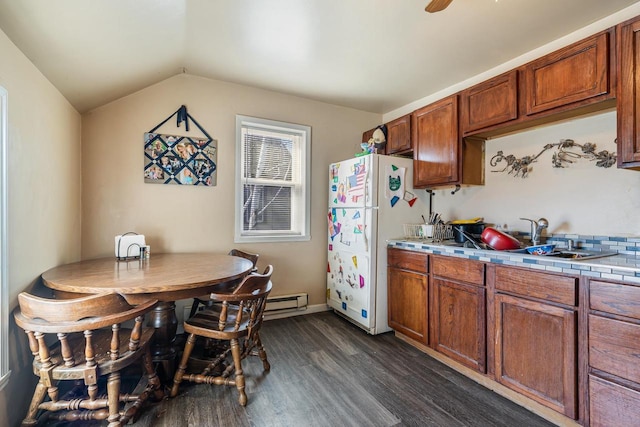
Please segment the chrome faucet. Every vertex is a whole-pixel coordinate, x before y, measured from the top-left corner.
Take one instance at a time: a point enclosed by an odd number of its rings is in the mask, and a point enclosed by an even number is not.
[[[533,246],[540,244],[540,237],[543,229],[548,228],[548,220],[545,218],[541,218],[536,221],[531,219],[525,218],[519,218],[522,220],[530,221],[531,225],[531,241]]]

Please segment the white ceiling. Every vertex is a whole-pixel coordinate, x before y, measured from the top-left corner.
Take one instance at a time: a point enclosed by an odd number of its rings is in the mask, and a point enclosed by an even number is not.
[[[424,10],[428,0],[0,0],[0,27],[38,68],[81,113],[181,72],[278,91],[372,112],[386,113],[481,73],[636,3],[630,0],[456,0],[443,12],[428,14]]]

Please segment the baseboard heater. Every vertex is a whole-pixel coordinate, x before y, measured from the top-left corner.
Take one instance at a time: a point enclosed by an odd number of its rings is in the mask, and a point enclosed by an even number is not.
[[[291,311],[306,310],[308,303],[308,293],[300,293],[296,294],[268,297],[265,309],[265,314],[276,313],[281,313]]]

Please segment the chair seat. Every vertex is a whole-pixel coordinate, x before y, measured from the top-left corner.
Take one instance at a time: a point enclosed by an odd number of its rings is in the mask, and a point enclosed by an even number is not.
[[[236,329],[236,324],[237,314],[236,310],[229,310],[226,319],[225,326],[222,330],[218,330],[221,318],[220,306],[212,306],[214,307],[200,311],[193,317],[185,321],[183,326],[186,333],[191,333],[208,338],[217,339],[225,339],[225,340],[247,336],[248,332],[248,326],[250,318],[246,310],[243,320]]]
[[[95,330],[91,338],[94,344],[95,354],[95,361],[99,368],[99,375],[103,375],[119,371],[132,363],[131,358],[139,358],[142,354],[138,351],[129,351],[129,340],[122,340],[119,349],[119,358],[116,360],[111,360],[109,353],[112,335],[112,331],[108,329]],[[52,378],[57,379],[84,379],[86,367],[85,362],[84,345],[85,339],[82,334],[74,334],[68,338],[69,343],[74,350],[73,357],[77,364],[74,366],[65,366],[59,343],[51,348],[51,363],[55,366],[52,370]],[[150,341],[155,331],[151,328],[143,329],[140,339],[139,348],[145,347]],[[34,374],[38,375],[43,365],[39,360],[34,359],[33,364]],[[119,333],[130,335],[132,329],[121,328]]]

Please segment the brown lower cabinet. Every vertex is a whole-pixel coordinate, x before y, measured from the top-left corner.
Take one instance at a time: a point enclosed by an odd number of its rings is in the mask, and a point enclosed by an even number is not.
[[[482,373],[486,373],[486,290],[484,286],[484,264],[480,262],[457,258],[438,256],[432,256],[432,290],[430,323],[431,329],[431,344],[434,349],[464,365]]]
[[[496,298],[496,311],[495,374],[498,382],[571,418],[577,418],[577,353],[576,348],[577,326],[577,313],[573,310],[508,295],[498,294]]]
[[[576,276],[545,272],[454,257],[388,248],[388,305],[389,325],[427,352],[436,351],[470,377],[476,375],[486,381],[500,383],[507,396],[518,393],[586,426],[640,426],[640,286],[594,278],[578,280]]]
[[[493,278],[495,289],[495,316],[494,320],[495,336],[495,377],[498,382],[572,419],[578,419],[578,394],[577,390],[578,372],[577,353],[578,321],[577,305],[578,283],[577,278],[512,267],[496,266]]]
[[[640,286],[597,280],[590,280],[589,288],[588,344],[589,350],[589,426],[640,426]]]
[[[388,310],[388,323],[391,328],[423,344],[428,345],[428,254],[388,248],[388,294],[387,298]]]

